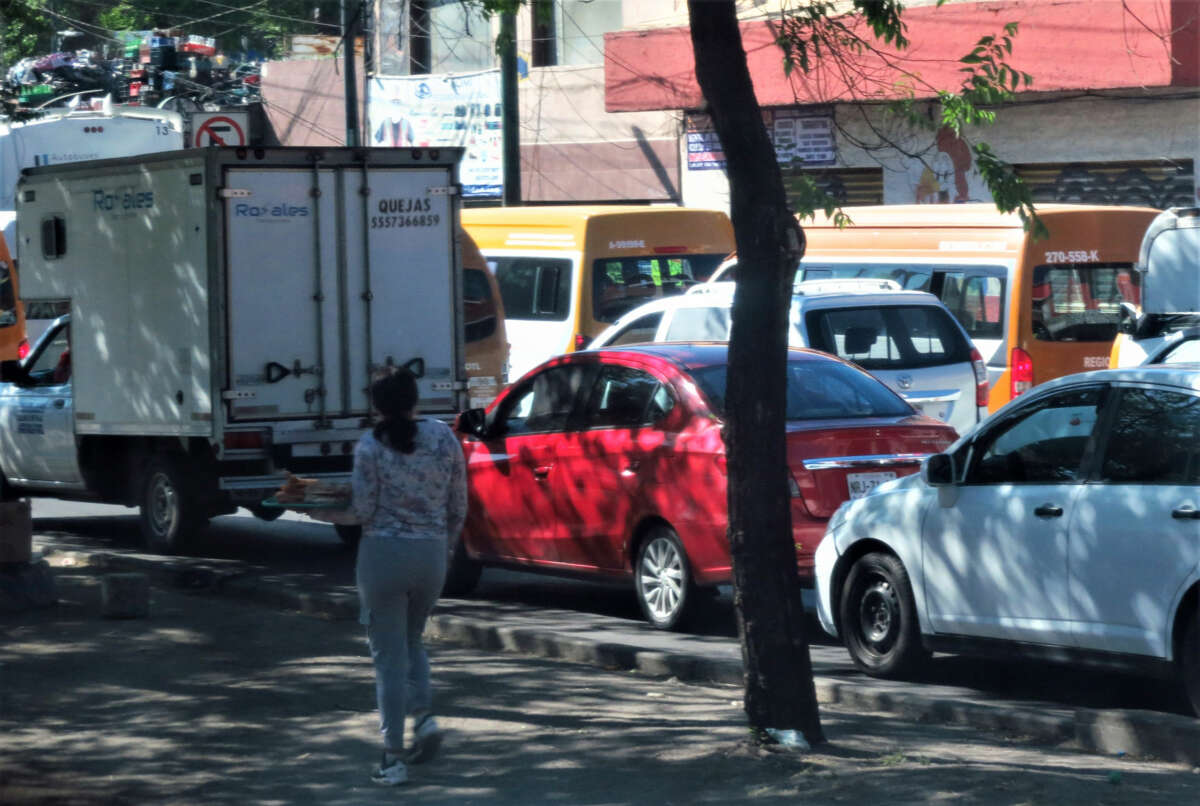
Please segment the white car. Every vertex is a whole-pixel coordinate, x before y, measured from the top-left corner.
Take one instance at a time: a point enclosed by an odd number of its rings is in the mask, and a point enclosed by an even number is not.
[[[1049,381],[1010,403],[944,452],[926,459],[921,473],[882,484],[867,496],[844,504],[833,516],[816,554],[817,610],[823,629],[842,639],[857,666],[873,676],[899,676],[912,669],[931,650],[976,654],[1026,654],[1048,659],[1117,665],[1182,681],[1190,706],[1200,716],[1200,367],[1159,365],[1080,374]]]
[[[805,282],[796,284],[790,314],[790,345],[820,349],[862,366],[923,413],[949,423],[961,435],[987,415],[988,378],[983,359],[965,331],[942,302],[930,293],[902,290],[894,281],[855,279]],[[705,283],[683,295],[656,299],[628,312],[588,345],[589,349],[653,341],[727,341],[735,283]]]

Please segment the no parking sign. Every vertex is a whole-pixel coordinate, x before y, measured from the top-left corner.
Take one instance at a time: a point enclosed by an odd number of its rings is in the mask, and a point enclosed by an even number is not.
[[[224,112],[220,113],[203,113],[192,115],[192,144],[196,147],[223,146],[242,146],[247,145],[248,114],[239,112]]]

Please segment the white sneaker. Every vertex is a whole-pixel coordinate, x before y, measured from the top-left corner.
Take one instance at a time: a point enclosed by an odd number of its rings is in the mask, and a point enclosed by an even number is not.
[[[375,783],[386,786],[396,786],[406,783],[408,779],[406,764],[398,758],[390,755],[384,751],[379,768],[372,774],[371,779]]]
[[[418,720],[413,729],[412,744],[406,756],[407,763],[418,764],[425,763],[434,759],[440,750],[444,734],[439,727],[435,718],[430,714],[426,714]]]

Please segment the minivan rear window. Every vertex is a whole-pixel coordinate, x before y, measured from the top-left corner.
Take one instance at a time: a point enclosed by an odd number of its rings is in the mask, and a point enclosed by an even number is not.
[[[932,305],[845,308],[808,311],[805,320],[809,346],[836,355],[869,370],[899,370],[966,362],[970,361],[970,345],[951,317],[943,308]]]
[[[907,416],[916,413],[911,406],[876,379],[850,366],[825,358],[788,361],[786,420],[833,419]],[[705,395],[714,413],[721,417],[725,417],[726,365],[714,365],[692,369],[690,373]]]

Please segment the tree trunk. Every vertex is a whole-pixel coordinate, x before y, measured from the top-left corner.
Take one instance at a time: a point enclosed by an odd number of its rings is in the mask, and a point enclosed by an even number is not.
[[[738,282],[733,304],[726,393],[729,532],[735,602],[745,670],[745,707],[751,728],[800,731],[810,744],[823,741],[806,635],[806,623],[791,527],[785,424],[788,317],[794,272],[804,248],[804,236],[788,204],[774,151],[762,120],[747,65],[733,0],[688,0],[697,77],[725,155],[731,192],[731,212],[739,259]]]

